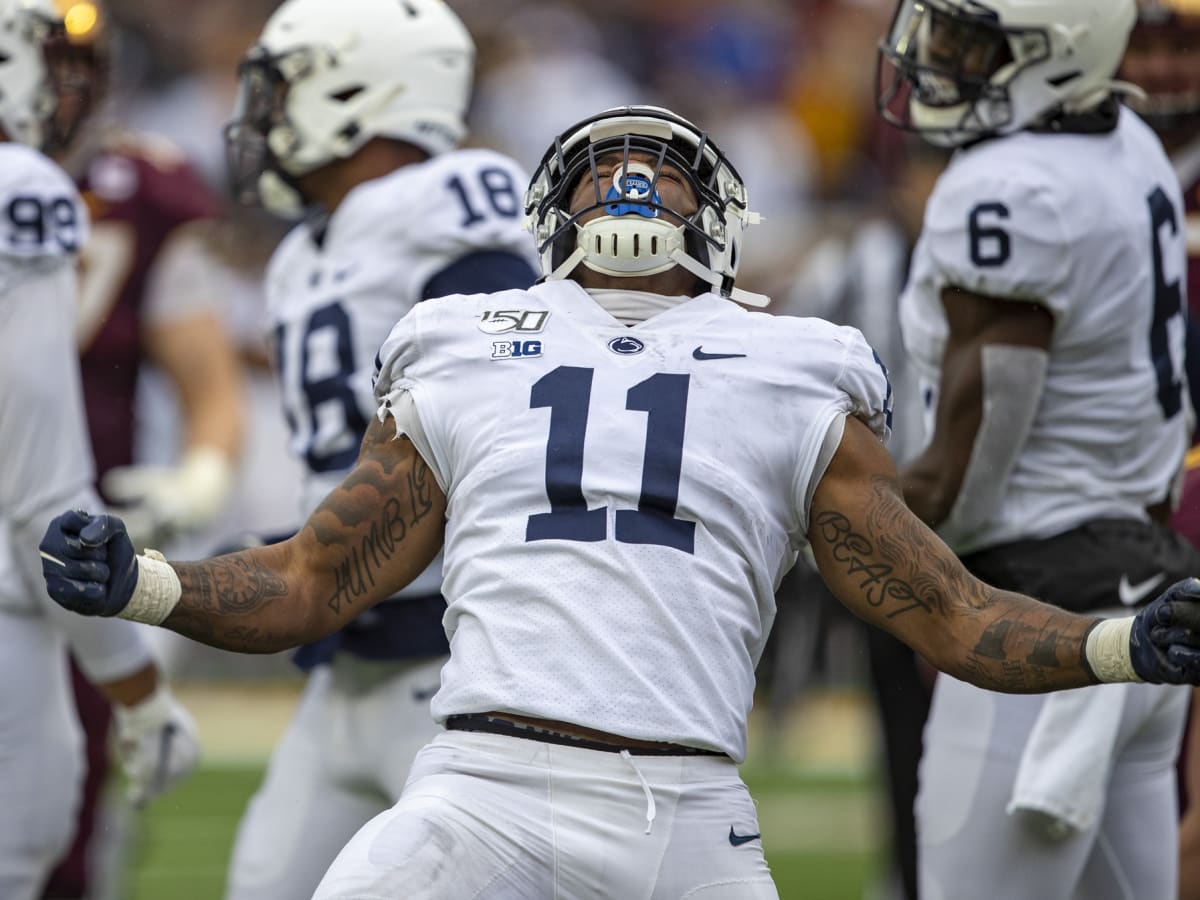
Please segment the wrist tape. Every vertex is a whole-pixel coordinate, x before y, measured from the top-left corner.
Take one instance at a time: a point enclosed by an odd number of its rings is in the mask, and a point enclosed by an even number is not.
[[[1090,631],[1086,639],[1085,657],[1095,676],[1102,682],[1142,682],[1132,664],[1130,652],[1130,637],[1134,616],[1121,618],[1103,619]]]
[[[122,618],[153,625],[159,625],[169,616],[181,597],[181,586],[177,573],[166,561],[164,556],[156,550],[147,549],[144,554],[138,556],[138,575],[136,585],[130,600],[117,615]]]

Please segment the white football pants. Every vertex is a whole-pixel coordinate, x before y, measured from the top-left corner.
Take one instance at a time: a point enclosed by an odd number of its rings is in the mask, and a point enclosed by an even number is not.
[[[925,731],[916,805],[921,900],[1177,900],[1178,855],[1175,763],[1186,715],[1189,689],[1145,684],[1099,686],[1085,691],[1117,689],[1125,692],[1104,799],[1095,826],[1059,839],[1047,836],[1030,817],[1006,814],[1024,748],[1046,697],[1042,695],[1010,695],[987,691],[939,674]],[[1104,766],[1097,753],[1090,764]]]
[[[642,756],[578,748],[498,735],[449,730],[419,753],[400,802],[363,828],[344,849],[322,881],[313,900],[396,898],[415,900],[779,900],[763,854],[754,804],[732,761],[718,756]]]
[[[0,610],[0,898],[7,900],[36,900],[40,895],[46,878],[71,841],[82,787],[83,767],[83,735],[76,716],[64,640],[43,618],[18,615]]]
[[[373,817],[392,806],[401,794],[413,757],[442,730],[431,718],[429,702],[439,683],[444,657],[397,663],[368,662],[343,654],[313,671],[286,733],[274,751],[263,783],[252,799],[239,826],[227,884],[226,900],[299,900],[310,897],[328,867],[348,840]]]

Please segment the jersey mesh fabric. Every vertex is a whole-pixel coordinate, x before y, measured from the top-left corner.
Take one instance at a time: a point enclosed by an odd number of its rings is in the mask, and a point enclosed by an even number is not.
[[[881,366],[858,332],[816,320],[780,318],[747,312],[725,299],[704,294],[627,329],[572,282],[551,282],[523,292],[434,300],[421,305],[395,327],[381,353],[382,366],[376,390],[385,411],[409,393],[422,427],[411,436],[447,491],[447,623],[453,653],[432,706],[436,718],[495,709],[568,721],[627,737],[678,742],[743,757],[754,669],[774,616],[773,591],[805,540],[809,483],[828,429],[845,414],[858,414],[884,436],[889,388]],[[509,311],[526,329],[495,333],[498,311]]]

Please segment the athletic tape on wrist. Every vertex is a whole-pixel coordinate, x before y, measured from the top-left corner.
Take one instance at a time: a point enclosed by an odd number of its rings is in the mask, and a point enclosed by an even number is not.
[[[138,556],[138,576],[136,585],[128,604],[118,613],[118,617],[153,625],[159,625],[169,616],[181,597],[181,585],[177,574],[160,552],[148,548],[144,554]]]
[[[1127,617],[1101,620],[1088,634],[1085,647],[1085,656],[1095,675],[1102,682],[1142,682],[1132,664],[1130,652],[1130,637],[1134,617]]]

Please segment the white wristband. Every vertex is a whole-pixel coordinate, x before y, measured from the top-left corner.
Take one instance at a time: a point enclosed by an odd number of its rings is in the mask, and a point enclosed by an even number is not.
[[[1121,618],[1103,619],[1091,630],[1086,639],[1085,654],[1088,663],[1096,677],[1102,682],[1142,682],[1133,667],[1130,652],[1130,637],[1134,616]]]
[[[144,554],[138,556],[138,576],[136,586],[128,603],[117,615],[118,617],[153,625],[160,625],[170,614],[180,599],[182,591],[177,573],[166,561],[164,556],[156,550],[147,549]]]

